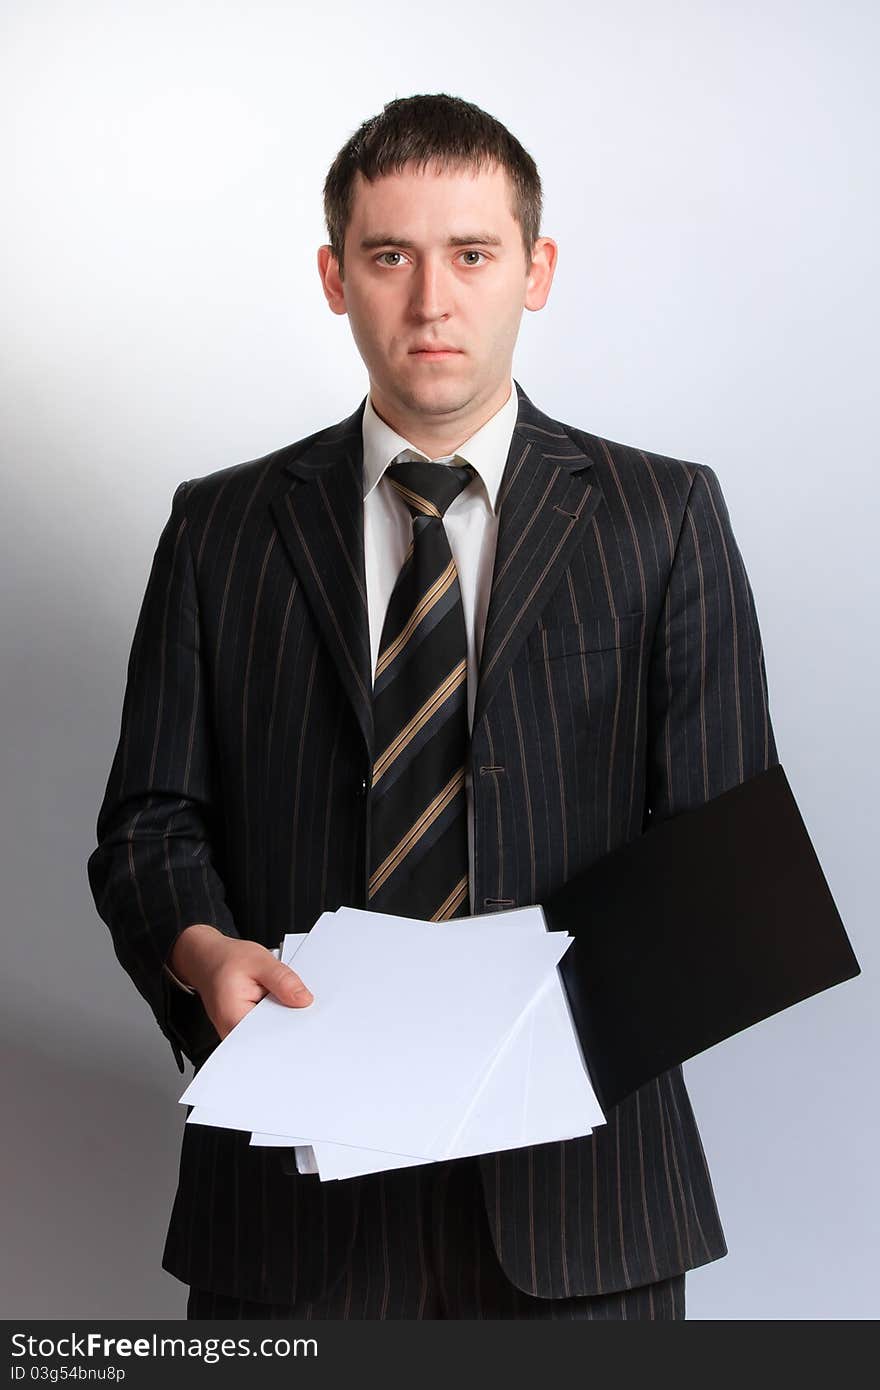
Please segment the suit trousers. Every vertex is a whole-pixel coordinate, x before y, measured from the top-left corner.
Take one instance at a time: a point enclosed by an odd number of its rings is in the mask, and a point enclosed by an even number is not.
[[[552,1299],[530,1296],[515,1286],[502,1271],[492,1244],[477,1159],[463,1158],[370,1175],[362,1180],[358,1218],[350,1257],[334,1283],[321,1298],[290,1303],[265,1303],[190,1286],[187,1308],[187,1319],[600,1319],[685,1319],[685,1277],[683,1273],[662,1281],[602,1295]]]

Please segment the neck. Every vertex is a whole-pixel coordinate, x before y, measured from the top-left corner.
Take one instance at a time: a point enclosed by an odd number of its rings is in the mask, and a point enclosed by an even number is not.
[[[370,398],[373,409],[384,422],[431,460],[451,456],[507,402],[513,389],[509,375],[488,398],[470,401],[459,411],[433,418],[423,413],[413,411],[387,397],[371,380]]]

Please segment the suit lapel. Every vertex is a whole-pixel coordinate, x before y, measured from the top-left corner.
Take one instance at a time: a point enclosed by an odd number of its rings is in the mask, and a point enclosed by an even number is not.
[[[371,761],[373,749],[372,680],[364,551],[362,416],[367,397],[347,420],[309,438],[284,462],[284,485],[270,503],[274,518],[319,628],[356,715]]]
[[[563,573],[570,553],[580,539],[601,498],[590,456],[558,422],[537,409],[517,382],[518,414],[498,494],[499,521],[494,570],[483,643],[474,714],[475,727]],[[372,679],[364,551],[363,466],[362,421],[366,400],[344,421],[310,437],[290,453],[283,466],[283,485],[271,502],[275,521],[357,718],[371,761],[373,753]]]
[[[580,540],[602,497],[590,456],[558,422],[537,409],[515,381],[519,399],[518,415],[498,494],[498,533],[491,591],[484,634],[473,722],[474,729],[563,573],[570,553]]]

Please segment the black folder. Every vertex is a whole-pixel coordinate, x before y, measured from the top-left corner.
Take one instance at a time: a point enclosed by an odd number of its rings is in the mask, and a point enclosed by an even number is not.
[[[860,973],[860,969],[782,767],[778,764],[696,808],[667,819],[573,877],[541,904],[549,930],[566,930],[575,938],[559,965],[575,1028],[597,1098],[605,1112],[653,1078],[773,1014]]]

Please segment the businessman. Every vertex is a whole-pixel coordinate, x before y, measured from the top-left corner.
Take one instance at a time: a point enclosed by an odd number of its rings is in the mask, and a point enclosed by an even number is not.
[[[394,100],[356,132],[334,159],[323,190],[329,242],[317,252],[322,289],[331,311],[346,316],[369,377],[369,392],[348,418],[266,456],[180,483],[156,551],[131,650],[120,734],[87,871],[120,962],[151,1007],[182,1072],[184,1055],[196,1066],[267,992],[291,1007],[310,1007],[309,984],[271,954],[286,932],[307,932],[323,911],[347,904],[439,921],[537,903],[588,865],[661,821],[707,801],[777,762],[755,603],[713,470],[606,439],[545,415],[511,375],[522,310],[541,310],[550,294],[558,246],[541,232],[541,183],[533,159],[501,124],[474,105],[444,94]],[[162,1267],[188,1285],[189,1317],[460,1318],[684,1318],[685,1272],[727,1253],[707,1166],[680,1067],[631,1094],[592,1136],[328,1183],[298,1168],[292,1151],[250,1146],[248,1133],[187,1124]]]

